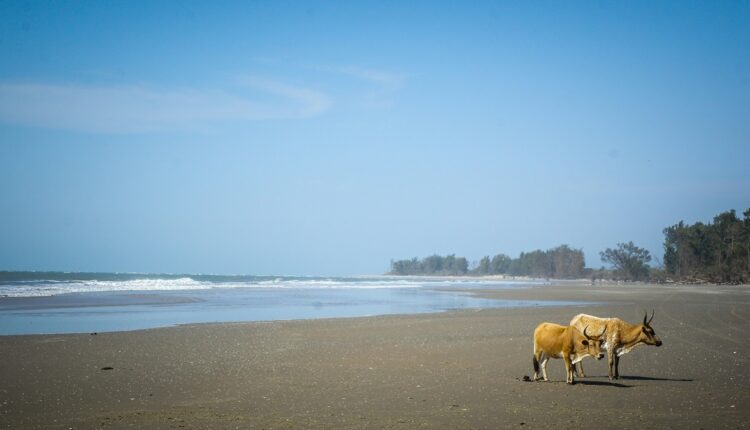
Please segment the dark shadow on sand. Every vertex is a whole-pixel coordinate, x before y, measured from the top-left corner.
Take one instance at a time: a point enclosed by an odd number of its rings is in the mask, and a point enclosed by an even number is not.
[[[619,379],[627,380],[631,380],[654,381],[663,381],[684,382],[693,382],[693,379],[683,379],[663,378],[643,376],[620,376]]]
[[[587,385],[598,386],[611,386],[619,388],[630,388],[633,386],[607,381],[597,381],[589,380],[576,379],[575,384]],[[532,381],[527,375],[522,379],[516,378],[516,380],[524,382],[528,382],[550,384],[566,384],[565,380],[555,381]]]
[[[620,388],[631,388],[632,386],[613,382],[605,381],[598,381],[588,380],[576,379],[575,384],[598,386],[610,386]]]

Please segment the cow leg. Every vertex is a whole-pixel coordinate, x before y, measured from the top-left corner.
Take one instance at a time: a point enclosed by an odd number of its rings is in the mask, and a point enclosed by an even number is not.
[[[575,366],[571,361],[570,357],[566,354],[563,358],[566,370],[566,383],[571,385],[574,384],[574,366]]]
[[[535,350],[533,357],[534,373],[533,381],[538,381],[539,379],[540,367],[544,380],[548,379],[547,378],[546,373],[546,363],[548,358],[544,352],[540,350]]]
[[[608,351],[608,375],[610,380],[616,379],[614,371],[615,363],[615,356],[617,355],[612,352],[614,351]]]
[[[619,365],[620,357],[616,354],[615,353],[614,366],[614,375],[615,379],[619,379]]]
[[[578,363],[574,365],[574,369],[576,373],[576,376],[581,377],[585,377],[585,373],[582,364],[583,361],[579,361]]]
[[[548,381],[548,378],[546,368],[549,358],[545,353],[540,364],[544,381]]]

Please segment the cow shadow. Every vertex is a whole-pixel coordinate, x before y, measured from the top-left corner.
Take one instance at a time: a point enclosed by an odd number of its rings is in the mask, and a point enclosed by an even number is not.
[[[599,381],[584,379],[576,379],[575,382],[576,385],[581,384],[581,385],[602,386],[608,386],[620,388],[631,388],[632,386],[610,381]]]
[[[646,381],[661,381],[684,382],[692,382],[695,380],[691,379],[669,378],[650,377],[646,376],[624,376],[620,375],[619,379],[625,380]]]

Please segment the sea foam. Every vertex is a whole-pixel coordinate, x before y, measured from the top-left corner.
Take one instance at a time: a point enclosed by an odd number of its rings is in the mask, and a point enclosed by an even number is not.
[[[424,288],[481,288],[492,286],[525,283],[520,281],[484,280],[465,280],[432,278],[418,279],[413,278],[373,277],[342,278],[332,277],[265,277],[243,276],[194,275],[187,276],[173,275],[144,275],[122,274],[102,274],[103,279],[48,279],[0,280],[0,297],[37,297],[76,293],[158,291],[169,291],[244,288],[273,289],[391,289]]]
[[[187,277],[172,279],[154,278],[102,281],[98,280],[72,281],[39,280],[29,281],[18,281],[6,284],[0,284],[0,297],[30,297],[49,296],[73,293],[110,292],[125,291],[168,291],[243,288],[305,289],[336,289],[343,288],[360,289],[383,288],[417,288],[425,286],[424,282],[401,281],[342,281],[331,279],[313,279],[307,280],[278,278],[273,280],[253,281],[240,281],[218,282],[199,280]]]

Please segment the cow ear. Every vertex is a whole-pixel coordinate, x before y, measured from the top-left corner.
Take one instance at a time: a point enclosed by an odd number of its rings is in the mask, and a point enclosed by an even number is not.
[[[589,344],[588,340],[584,340],[586,339],[582,340],[582,344],[585,346],[588,346]]]
[[[643,333],[648,334],[645,326],[643,327],[642,328]]]

